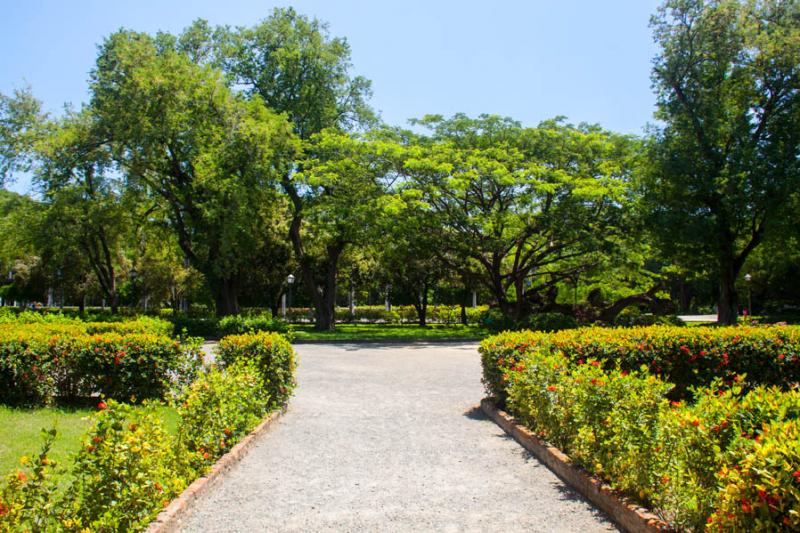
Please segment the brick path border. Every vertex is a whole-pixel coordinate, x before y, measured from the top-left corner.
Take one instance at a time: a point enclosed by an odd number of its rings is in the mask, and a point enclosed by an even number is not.
[[[611,488],[599,479],[573,464],[570,458],[560,450],[543,442],[530,430],[516,421],[513,416],[501,410],[489,399],[481,400],[481,410],[509,435],[537,458],[566,483],[611,517],[623,530],[634,533],[670,532],[675,530],[670,525],[660,519],[649,510],[641,507]]]
[[[228,452],[219,459],[207,473],[194,481],[158,515],[145,531],[149,533],[172,533],[178,531],[182,521],[190,510],[192,503],[214,486],[223,478],[224,474],[239,462],[243,458],[259,436],[267,431],[274,421],[287,411],[283,409],[272,413]]]

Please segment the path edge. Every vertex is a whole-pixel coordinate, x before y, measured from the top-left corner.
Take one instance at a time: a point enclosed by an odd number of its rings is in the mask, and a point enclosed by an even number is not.
[[[217,484],[232,467],[239,463],[261,434],[265,433],[274,422],[287,411],[286,407],[270,414],[255,428],[230,450],[217,461],[206,474],[196,479],[153,520],[144,533],[173,533],[179,530],[182,521],[188,514],[193,503]]]
[[[675,529],[647,509],[639,506],[599,479],[574,465],[568,456],[559,449],[543,442],[528,428],[518,423],[512,415],[498,408],[491,399],[486,398],[481,401],[481,408],[485,414],[566,483],[592,503],[611,517],[614,522],[624,530],[633,533],[671,532]]]

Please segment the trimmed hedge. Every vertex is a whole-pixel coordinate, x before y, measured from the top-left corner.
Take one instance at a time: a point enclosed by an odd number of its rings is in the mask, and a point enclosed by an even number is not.
[[[483,341],[481,348],[485,383],[489,394],[503,398],[509,411],[540,436],[562,449],[572,460],[648,506],[681,530],[795,530],[800,528],[800,434],[797,426],[800,415],[800,390],[746,383],[742,376],[730,375],[730,382],[712,378],[708,385],[691,390],[692,402],[669,400],[668,392],[675,386],[652,371],[649,365],[629,370],[611,356],[601,360],[576,351],[580,344],[577,337],[567,346],[563,335],[504,334]],[[740,336],[734,344],[731,332],[722,330],[712,338],[723,345],[752,345],[766,341],[770,332],[785,346],[793,333],[781,328],[764,328],[756,332],[742,328],[738,328]],[[586,340],[605,338],[608,346],[614,347],[613,331],[624,339],[634,333],[626,330],[584,331]],[[649,331],[650,339],[661,338],[669,332]],[[527,343],[536,339],[535,350]]]
[[[57,467],[47,456],[55,434],[55,429],[47,435],[42,452],[21,469],[10,474],[0,489],[0,531],[84,531],[109,532],[142,530],[180,492],[253,429],[276,402],[272,401],[264,388],[267,376],[281,376],[286,385],[294,383],[294,376],[284,376],[287,361],[295,361],[289,343],[276,336],[262,336],[258,352],[241,351],[236,361],[223,368],[212,367],[203,372],[194,383],[184,389],[176,402],[179,418],[177,437],[168,433],[150,402],[135,406],[109,401],[99,403],[92,427],[84,438],[74,466],[67,477],[56,480],[52,475]]]
[[[662,377],[676,386],[670,394],[673,399],[689,398],[691,387],[708,385],[717,378],[729,381],[736,375],[747,375],[747,385],[754,386],[760,384],[787,387],[800,381],[800,327],[786,326],[751,327],[684,327],[655,326],[635,328],[587,328],[562,331],[550,334],[526,331],[505,333],[486,339],[480,347],[485,370],[484,380],[490,394],[502,403],[505,401],[505,390],[498,364],[501,359],[511,365],[525,354],[536,352],[559,353],[573,361],[596,359],[609,369],[619,365],[623,370],[632,371],[644,366],[652,373]]]
[[[54,398],[73,399],[98,393],[110,398],[126,401],[161,398],[178,379],[191,379],[191,375],[203,358],[197,346],[192,344],[182,345],[166,336],[147,333],[117,333],[87,334],[80,325],[0,324],[0,403],[16,405],[25,404],[32,405],[50,403]]]
[[[291,335],[290,327],[288,323],[272,316],[268,312],[257,315],[233,315],[221,318],[212,317],[198,318],[179,314],[170,318],[172,326],[176,335],[200,336],[207,338],[217,338],[229,335],[257,332],[276,332]]]
[[[269,405],[273,408],[278,408],[286,404],[296,385],[294,377],[296,365],[294,350],[288,340],[280,334],[260,332],[226,337],[221,340],[217,348],[217,359],[224,366],[229,366],[240,360],[254,361],[263,378],[263,389],[269,397]]]
[[[30,327],[38,331],[48,331],[56,333],[74,334],[78,332],[89,334],[104,333],[117,333],[121,334],[136,333],[149,333],[159,335],[172,335],[173,325],[168,321],[158,318],[146,316],[141,316],[131,319],[123,319],[107,321],[85,321],[78,318],[57,314],[46,314],[27,311],[18,314],[14,313],[0,313],[0,329]]]

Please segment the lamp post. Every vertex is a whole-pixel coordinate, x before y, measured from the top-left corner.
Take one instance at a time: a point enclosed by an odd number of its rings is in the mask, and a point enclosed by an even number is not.
[[[745,282],[747,283],[748,291],[748,302],[747,315],[752,317],[752,291],[751,286],[752,277],[748,272],[744,277]]]
[[[289,298],[289,306],[291,306],[291,294],[292,286],[296,278],[290,273],[287,277],[288,290]],[[282,316],[283,320],[286,320],[287,295],[285,292],[282,296],[281,305],[282,303]]]
[[[392,310],[391,309],[390,292],[393,286],[389,283],[387,283],[385,287],[386,292],[385,305],[385,309],[387,312]]]

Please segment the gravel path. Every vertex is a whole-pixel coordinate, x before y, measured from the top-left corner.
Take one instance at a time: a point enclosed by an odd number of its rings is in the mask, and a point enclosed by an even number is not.
[[[298,389],[287,414],[280,418],[218,486],[196,503],[193,513],[183,522],[185,532],[236,531],[576,531],[585,532],[615,530],[605,516],[569,489],[560,480],[483,415],[476,407],[483,395],[475,343],[452,345],[299,345]]]

